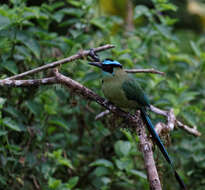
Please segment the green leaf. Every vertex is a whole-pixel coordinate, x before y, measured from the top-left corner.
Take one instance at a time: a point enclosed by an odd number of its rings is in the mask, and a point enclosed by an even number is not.
[[[57,162],[61,165],[67,166],[69,168],[74,169],[74,168],[70,160],[65,158],[60,158],[60,160],[59,158]]]
[[[49,176],[48,184],[50,188],[55,189],[59,187],[60,187],[61,183],[62,184],[61,180],[50,177]]]
[[[90,20],[90,24],[92,24],[92,25],[97,27],[103,30],[107,29],[106,28],[104,21],[102,18],[94,18]]]
[[[60,118],[56,117],[56,118],[51,119],[47,122],[50,122],[48,123],[54,125],[59,126],[67,130],[68,130],[69,123],[64,120]]]
[[[31,54],[28,49],[29,48],[27,48],[22,45],[23,46],[15,46],[15,48],[17,52],[17,54],[21,54],[22,55],[30,61],[32,57],[31,58]]]
[[[179,103],[183,104],[184,103],[188,103],[190,101],[195,99],[195,97],[200,93],[196,92],[186,92],[188,91],[184,92],[179,96],[177,100],[178,100]]]
[[[47,155],[50,155],[48,156],[52,158],[57,161],[55,162],[60,165],[67,166],[67,167],[73,169],[74,171],[74,168],[72,164],[71,160],[70,160],[66,158],[62,157],[62,154],[63,150],[62,149],[58,149],[58,150],[52,152],[54,153],[50,153]]]
[[[4,98],[0,97],[0,109],[3,108],[4,103],[6,102],[6,98]]]
[[[12,130],[19,132],[23,131],[21,129],[21,128],[15,121],[11,120],[11,118],[4,117],[6,118],[3,119],[3,123],[4,125]]]
[[[11,117],[17,119],[19,120],[17,121],[26,121],[27,119],[22,112],[19,112],[21,111],[12,106],[8,106],[3,109],[6,113],[10,114]]]
[[[61,12],[68,15],[75,16],[79,18],[83,16],[84,13],[82,9],[72,8],[64,8],[62,9],[58,12]]]
[[[2,63],[2,66],[6,69],[13,74],[17,74],[18,72],[18,67],[16,65],[14,61],[6,61]]]
[[[6,131],[0,130],[0,136],[2,136],[7,135],[8,131]]]
[[[52,2],[52,4],[48,3],[47,5],[47,3],[43,3],[41,7],[42,7],[48,10],[50,12],[48,13],[53,12],[57,9],[62,8],[60,7],[65,7],[65,5],[66,7],[65,2],[61,1],[55,1],[57,2]]]
[[[197,125],[196,121],[196,117],[191,113],[189,112],[186,112],[182,113],[182,115],[190,125],[195,126]]]
[[[73,6],[77,7],[81,7],[82,4],[84,4],[80,1],[72,0],[67,0],[67,2]]]
[[[38,58],[40,58],[40,47],[38,41],[31,37],[29,37],[29,35],[25,33],[22,32],[18,32],[17,37],[16,35],[17,40],[18,40],[28,48],[29,48],[32,53]]]
[[[58,22],[59,24],[61,22],[64,16],[64,15],[65,14],[60,11],[56,12],[55,12],[53,16],[52,14],[52,18]]]
[[[173,5],[175,4],[167,3],[161,3],[163,4],[159,4],[159,6],[158,6],[160,11],[177,11],[177,6]]]
[[[111,181],[112,183],[111,178],[105,177],[101,177],[102,182],[106,185],[111,183]]]
[[[131,148],[131,145],[129,141],[122,141],[120,140],[116,142],[114,146],[116,154],[121,157],[122,156],[128,156],[130,152]]]
[[[11,23],[10,24],[10,19],[6,17],[1,15],[1,12],[0,14],[0,30],[4,29],[10,25]]]
[[[66,183],[66,187],[71,189],[75,187],[77,184],[79,180],[79,177],[77,176],[70,178],[68,182]]]
[[[51,157],[56,159],[60,159],[62,156],[63,149],[62,151],[62,149],[58,149],[58,150],[52,152],[54,153],[50,154]]]
[[[7,184],[7,178],[4,176],[0,175],[0,184],[4,185],[5,187]]]
[[[133,169],[129,171],[130,174],[136,176],[143,177],[141,178],[147,179],[147,178],[146,174],[140,171]]]
[[[111,172],[108,168],[104,167],[97,167],[94,171],[93,173],[98,177],[105,176],[109,175]]]
[[[196,56],[200,57],[201,53],[200,49],[198,48],[195,42],[191,40],[190,43],[192,49]]]
[[[39,116],[42,112],[43,110],[42,105],[40,105],[37,103],[33,101],[27,101],[25,104],[25,105],[31,112],[32,113],[36,116]]]
[[[117,159],[116,158],[115,163],[118,169],[123,170],[130,171],[131,168],[133,168],[133,164],[131,159],[125,157],[121,157],[121,159]]]
[[[115,160],[115,161],[117,168],[121,170],[125,169],[127,165],[124,164],[124,162],[118,159]]]
[[[102,159],[98,159],[100,160],[97,160],[89,165],[90,166],[103,166],[107,168],[113,169],[114,168],[112,162],[111,162],[108,160]]]
[[[139,17],[144,16],[151,17],[152,15],[150,11],[146,6],[142,5],[139,5],[135,7],[134,12],[134,19],[138,19]]]
[[[171,37],[170,30],[171,29],[167,27],[162,25],[163,24],[155,24],[156,30],[164,37],[168,39],[172,38]]]

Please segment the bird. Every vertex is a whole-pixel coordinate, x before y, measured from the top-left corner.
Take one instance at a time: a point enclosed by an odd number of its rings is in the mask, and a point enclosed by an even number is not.
[[[99,68],[103,71],[104,75],[102,82],[102,90],[105,97],[112,103],[116,106],[123,109],[137,109],[141,111],[141,116],[147,127],[151,135],[153,140],[157,145],[166,160],[170,165],[174,172],[175,177],[179,184],[182,190],[186,190],[185,184],[177,172],[173,163],[159,136],[155,130],[154,125],[153,125],[147,112],[150,108],[150,102],[147,96],[141,87],[135,79],[123,70],[122,64],[115,60],[109,59],[105,59],[101,62],[100,59],[93,49],[91,49],[89,55],[93,61],[88,63]]]

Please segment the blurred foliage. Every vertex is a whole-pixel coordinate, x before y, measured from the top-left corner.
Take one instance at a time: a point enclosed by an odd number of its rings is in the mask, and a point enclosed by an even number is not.
[[[204,109],[205,101],[205,83],[203,82],[205,74],[205,37],[190,30],[178,30],[173,26],[179,18],[169,17],[171,11],[173,15],[178,15],[178,7],[165,0],[151,0],[148,6],[133,0],[133,17],[134,29],[128,33],[125,28],[125,20],[117,15],[106,16],[99,11],[100,3],[96,0],[29,1],[23,0],[12,0],[1,3],[0,10],[0,79],[4,78],[74,54],[81,49],[87,49],[108,43],[116,45],[115,49],[99,53],[102,58],[111,57],[118,60],[127,68],[155,68],[166,73],[166,77],[150,74],[136,74],[136,78],[141,84],[149,96],[152,104],[163,109],[173,108],[178,118],[188,125],[197,126],[200,132],[204,133],[205,117]],[[104,110],[99,105],[87,101],[77,96],[60,85],[53,86],[22,88],[11,88],[1,87],[0,96],[0,188],[5,189],[56,189],[67,190],[116,189],[120,190],[149,189],[144,168],[143,159],[138,146],[138,139],[136,135],[119,128],[126,125],[111,115],[99,121],[94,120],[96,114]],[[203,190],[205,185],[204,174],[205,170],[204,137],[196,138],[181,130],[176,130],[171,133],[171,144],[164,141],[176,165],[189,189]],[[100,88],[100,71],[89,66],[86,60],[79,60],[61,66],[61,72],[78,81],[102,95]],[[165,190],[176,190],[178,186],[169,167],[156,149],[156,162],[163,185]],[[165,119],[152,113],[152,118],[155,123]],[[29,77],[39,78],[49,74],[49,72],[44,75],[39,73]]]

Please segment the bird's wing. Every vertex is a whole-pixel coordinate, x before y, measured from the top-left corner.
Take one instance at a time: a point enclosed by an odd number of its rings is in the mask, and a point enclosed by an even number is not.
[[[150,105],[149,101],[146,95],[142,89],[139,85],[137,81],[130,77],[128,78],[123,82],[122,86],[123,90],[125,93],[126,97],[130,100],[132,100],[136,101],[139,106],[145,107],[149,107]]]
[[[133,100],[137,102],[141,111],[142,117],[148,128],[153,138],[163,155],[167,161],[171,166],[174,171],[175,175],[176,178],[179,183],[181,188],[185,190],[186,190],[186,187],[184,183],[180,177],[175,169],[173,164],[160,138],[156,132],[152,123],[149,117],[146,112],[146,110],[145,108],[150,106],[150,105],[149,101],[146,95],[141,88],[137,82],[137,81],[132,78],[128,78],[123,82],[122,87],[124,91],[126,96],[129,100]]]

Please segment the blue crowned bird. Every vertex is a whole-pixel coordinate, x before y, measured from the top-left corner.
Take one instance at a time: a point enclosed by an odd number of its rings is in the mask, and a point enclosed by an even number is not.
[[[106,59],[102,61],[98,57],[92,49],[89,54],[93,62],[88,63],[101,69],[105,74],[102,80],[102,90],[106,98],[115,105],[121,108],[132,109],[140,109],[142,118],[152,136],[152,138],[173,170],[176,178],[181,188],[182,189],[187,190],[184,183],[176,171],[173,163],[160,138],[156,132],[154,126],[151,121],[147,113],[150,107],[150,103],[148,98],[136,80],[124,71],[121,64],[118,61],[110,59]]]

